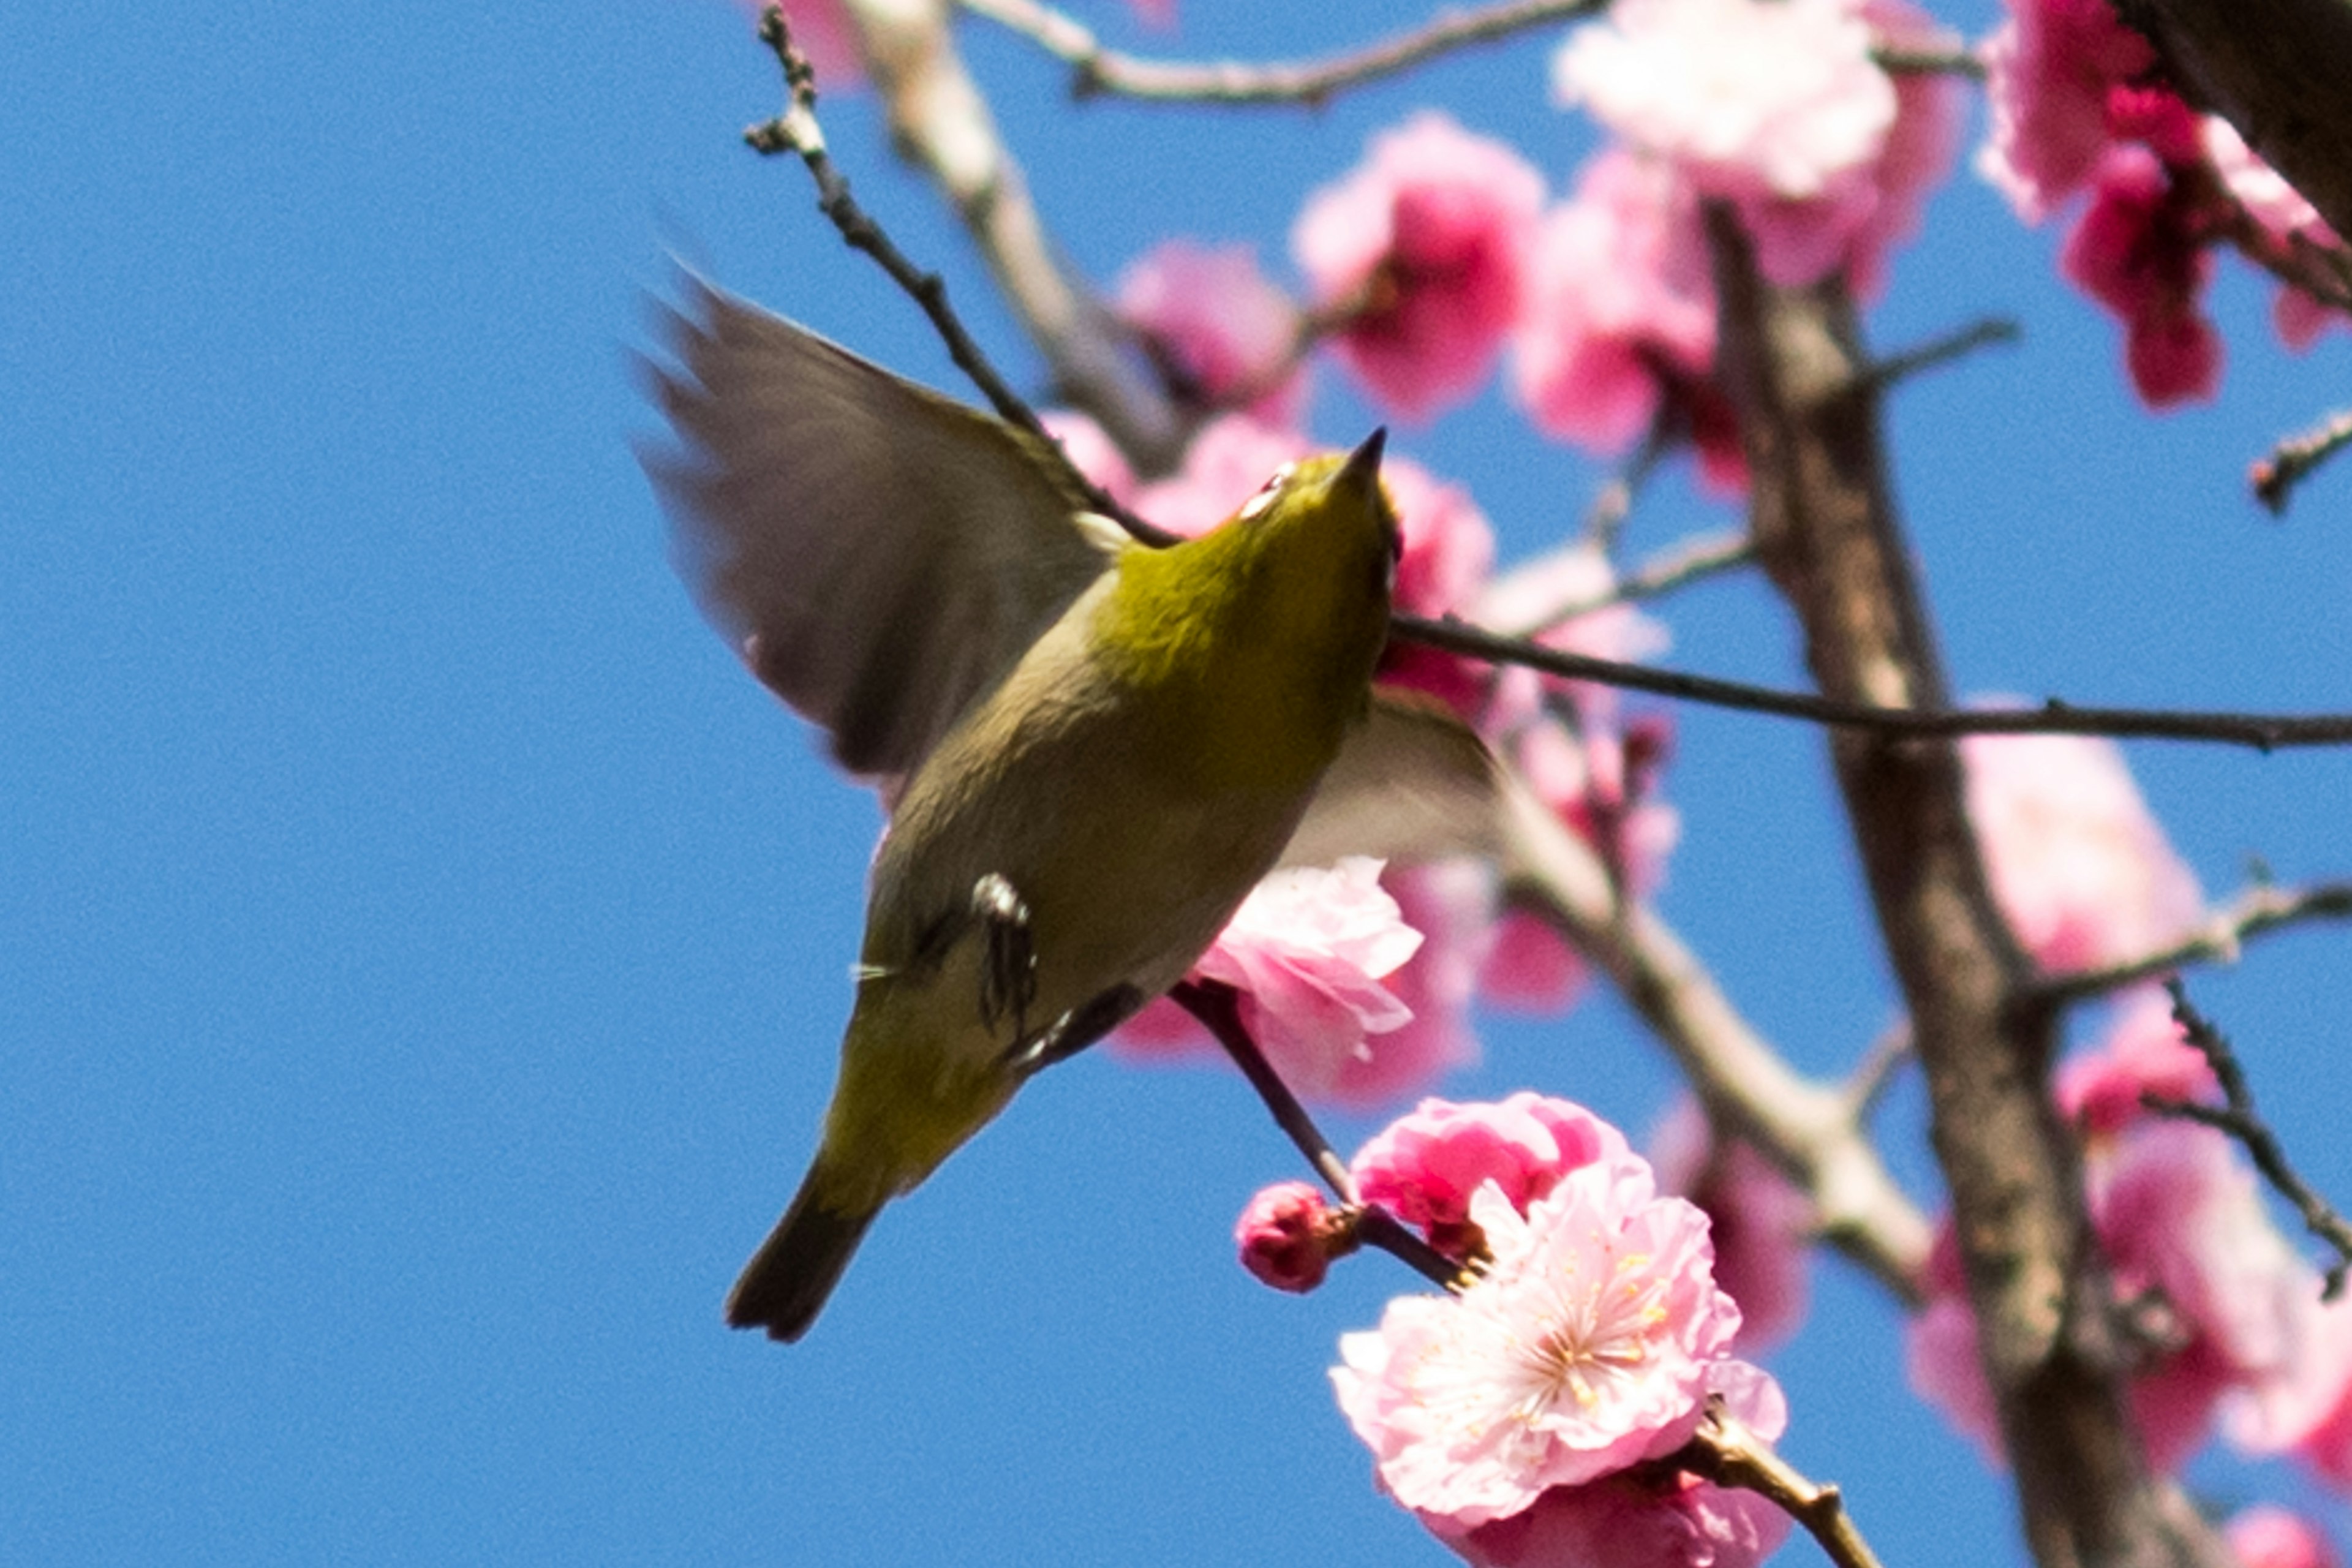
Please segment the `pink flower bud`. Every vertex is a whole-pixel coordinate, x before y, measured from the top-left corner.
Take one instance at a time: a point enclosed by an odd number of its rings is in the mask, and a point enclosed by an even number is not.
[[[1319,1285],[1327,1272],[1335,1237],[1334,1215],[1318,1190],[1305,1183],[1294,1181],[1276,1184],[1255,1194],[1235,1224],[1234,1236],[1242,1264],[1256,1279],[1276,1289],[1303,1294]]]

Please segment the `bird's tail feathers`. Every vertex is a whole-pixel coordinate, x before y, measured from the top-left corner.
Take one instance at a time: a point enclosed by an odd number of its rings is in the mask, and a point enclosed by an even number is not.
[[[763,1328],[771,1339],[787,1342],[798,1341],[814,1322],[881,1206],[880,1199],[845,1191],[821,1152],[785,1214],[744,1268],[730,1294],[725,1308],[728,1323],[734,1328]]]

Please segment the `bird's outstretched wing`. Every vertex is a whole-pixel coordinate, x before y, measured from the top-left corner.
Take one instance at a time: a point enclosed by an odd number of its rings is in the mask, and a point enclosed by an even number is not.
[[[906,774],[1110,563],[1101,534],[1076,522],[1087,505],[1061,454],[998,420],[906,380],[688,273],[678,307],[660,307],[660,345],[673,363],[645,365],[649,393],[668,419],[676,444],[638,454],[672,518],[674,559],[700,607],[766,685],[829,733],[834,756],[854,773]]]
[[[1488,748],[1470,727],[1433,698],[1375,686],[1367,721],[1351,731],[1282,857],[1284,865],[1330,865],[1345,856],[1363,855],[1407,865],[1462,854],[1496,858],[1507,844],[1513,786]]]

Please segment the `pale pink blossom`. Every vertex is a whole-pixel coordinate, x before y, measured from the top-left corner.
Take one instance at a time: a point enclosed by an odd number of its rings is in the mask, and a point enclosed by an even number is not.
[[[1940,72],[1914,72],[1892,76],[1896,110],[1869,183],[1874,198],[1866,214],[1856,216],[1843,260],[1855,294],[1865,300],[1875,297],[1883,288],[1888,256],[1916,235],[1928,195],[1948,179],[1957,163],[1968,111],[1968,94],[1960,79]],[[1956,42],[1933,18],[1900,0],[1864,0],[1863,13],[1881,46],[1924,50],[1949,47]]]
[[[1265,1285],[1291,1293],[1304,1293],[1316,1288],[1325,1279],[1332,1254],[1332,1213],[1318,1188],[1293,1180],[1270,1185],[1255,1194],[1235,1224],[1234,1237],[1242,1265]]]
[[[2021,946],[2047,971],[2084,970],[2141,956],[2181,936],[2200,918],[2204,901],[2195,877],[2172,849],[2144,803],[2115,744],[2104,740],[2056,735],[1976,736],[1961,741],[1968,808],[1984,856],[1994,896]]]
[[[1129,266],[1119,279],[1116,300],[1120,316],[1141,331],[1192,402],[1215,407],[1244,392],[1256,392],[1246,410],[1262,423],[1277,426],[1295,426],[1304,414],[1307,382],[1295,368],[1282,375],[1297,328],[1297,312],[1287,296],[1259,271],[1254,248],[1244,244],[1208,248],[1181,238],[1165,241]]]
[[[1652,1475],[1622,1471],[1584,1485],[1549,1489],[1520,1513],[1464,1531],[1441,1515],[1420,1516],[1439,1538],[1477,1568],[1753,1568],[1781,1544],[1792,1522],[1781,1510],[1754,1491],[1720,1488],[1681,1470]],[[1728,1412],[1767,1441],[1778,1436],[1786,1425],[1786,1404],[1769,1377],[1743,1367],[1751,1376],[1727,1377],[1723,1393]]]
[[[2342,242],[2309,202],[2247,146],[2235,128],[2217,114],[2201,119],[2203,153],[2228,193],[2260,229],[2268,244],[2284,255],[2300,243],[2340,249]],[[2308,348],[2326,327],[2345,321],[2343,312],[2298,289],[2283,283],[2273,301],[2273,323],[2283,342],[2298,353]]]
[[[2147,1117],[2144,1094],[2178,1103],[2211,1102],[2219,1093],[2208,1058],[2188,1042],[2165,994],[2153,986],[2141,986],[2121,998],[2105,1036],[2095,1048],[2062,1064],[2054,1083],[2056,1099],[2063,1112],[2090,1136],[2109,1138]]]
[[[1413,1014],[1399,1028],[1380,1037],[1368,1058],[1352,1058],[1343,1068],[1334,1097],[1354,1105],[1391,1104],[1428,1088],[1451,1070],[1477,1062],[1479,1044],[1469,1016],[1480,958],[1486,948],[1493,897],[1491,869],[1469,859],[1453,859],[1415,866],[1391,866],[1383,874],[1383,884],[1396,900],[1402,920],[1423,936],[1422,947],[1386,981],[1390,989]]]
[[[2117,1299],[2128,1305],[2141,1358],[2129,1383],[2132,1407],[2152,1464],[2175,1469],[2201,1446],[2217,1423],[2242,1450],[2268,1453],[2313,1445],[2347,1383],[2347,1317],[2321,1310],[2318,1278],[2270,1221],[2251,1169],[2233,1157],[2233,1145],[2215,1130],[2179,1121],[2147,1121],[2094,1152],[2086,1173],[2094,1227],[2112,1269]],[[1931,1303],[1906,1329],[1906,1360],[1913,1386],[1962,1429],[1997,1453],[1992,1401],[1976,1355],[1974,1329],[1948,1231],[1927,1272]]]
[[[1064,409],[1047,409],[1040,412],[1040,420],[1047,431],[1060,445],[1065,457],[1082,475],[1124,505],[1132,502],[1137,488],[1133,472],[1123,452],[1094,419],[1082,412]]]
[[[1381,984],[1421,945],[1421,935],[1402,921],[1397,904],[1380,886],[1380,861],[1352,857],[1329,869],[1301,868],[1276,871],[1258,884],[1192,972],[1199,978],[1229,984],[1239,991],[1241,1021],[1288,1085],[1302,1094],[1332,1095],[1345,1084],[1349,1061],[1371,1058],[1370,1037],[1395,1030],[1411,1018],[1411,1009]]]
[[[1544,196],[1543,176],[1506,143],[1471,133],[1441,112],[1426,111],[1372,139],[1367,163],[1312,195],[1293,229],[1292,250],[1321,305],[1363,299],[1363,307],[1335,340],[1340,358],[1379,400],[1407,418],[1423,418],[1475,393],[1486,376],[1504,336],[1520,313],[1526,258]]]
[[[1451,1068],[1476,1060],[1476,1042],[1466,1015],[1490,895],[1481,890],[1470,901],[1456,889],[1491,875],[1467,860],[1392,870],[1368,883],[1363,869],[1380,863],[1360,859],[1328,872],[1277,871],[1261,885],[1192,973],[1200,977],[1229,980],[1242,991],[1242,1020],[1290,1088],[1309,1099],[1351,1106],[1384,1105],[1428,1086]],[[1163,996],[1144,1007],[1111,1037],[1111,1047],[1132,1059],[1171,1060],[1220,1054],[1214,1040],[1186,1011]]]
[[[1492,1252],[1489,1267],[1456,1297],[1407,1297],[1391,1301],[1378,1330],[1344,1336],[1333,1380],[1343,1413],[1373,1452],[1381,1483],[1402,1505],[1467,1529],[1523,1511],[1549,1488],[1584,1484],[1679,1448],[1698,1428],[1709,1393],[1725,1389],[1739,1311],[1713,1283],[1705,1216],[1684,1200],[1657,1197],[1646,1163],[1626,1155],[1572,1169],[1522,1216],[1497,1185],[1485,1184],[1471,1197],[1470,1215]]]
[[[1431,1098],[1377,1134],[1356,1156],[1349,1168],[1360,1196],[1421,1230],[1439,1250],[1460,1261],[1486,1246],[1470,1224],[1470,1201],[1480,1189],[1491,1186],[1519,1213],[1549,1193],[1567,1172],[1631,1154],[1617,1129],[1575,1103],[1522,1090],[1499,1102],[1456,1103]]]
[[[1711,376],[1716,338],[1716,310],[1707,254],[1693,192],[1665,163],[1613,147],[1586,164],[1572,197],[1545,216],[1533,254],[1528,312],[1513,339],[1515,392],[1538,429],[1601,454],[1620,453],[1652,428],[1667,407],[1685,403]]]
[[[2324,1531],[2313,1521],[2274,1504],[2256,1504],[2233,1513],[2223,1527],[2224,1540],[2243,1568],[2337,1568],[2338,1556]]]
[[[1873,37],[1857,6],[1843,0],[1617,0],[1605,19],[1577,30],[1556,56],[1553,85],[1562,101],[1587,104],[1595,118],[1630,143],[1677,164],[1706,195],[1733,199],[1753,196],[1818,198],[1867,168],[1878,155],[1896,111],[1893,86],[1870,58]]]
[[[1697,1099],[1680,1094],[1651,1133],[1649,1154],[1662,1188],[1696,1203],[1709,1216],[1717,1283],[1739,1304],[1742,1315],[1739,1349],[1752,1354],[1787,1340],[1803,1321],[1809,1304],[1808,1256],[1817,1217],[1811,1201],[1747,1142],[1717,1140]]]
[[[1555,60],[1555,88],[1563,101],[1580,101],[1630,145],[1665,163],[1701,197],[1732,202],[1755,244],[1759,268],[1777,283],[1800,287],[1844,268],[1865,293],[1876,288],[1887,247],[1912,231],[1924,194],[1948,173],[1961,103],[1948,85],[1921,80],[1904,93],[1871,58],[1874,28],[1896,43],[1930,47],[1948,41],[1928,18],[1899,0],[1618,0],[1606,22],[1589,25],[1572,37]]]

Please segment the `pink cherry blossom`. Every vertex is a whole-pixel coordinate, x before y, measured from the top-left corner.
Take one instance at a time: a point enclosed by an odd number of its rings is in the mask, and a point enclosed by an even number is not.
[[[2155,65],[2154,51],[2145,39],[2121,24],[2108,0],[2011,0],[2012,17],[1984,46],[1992,133],[1977,163],[1981,174],[2006,195],[2024,220],[2038,224],[2087,184],[2115,138],[2107,122],[2110,89],[2140,77]]]
[[[1349,1080],[1348,1064],[1374,1055],[1369,1037],[1395,1031],[1412,1017],[1411,1009],[1381,983],[1421,946],[1422,936],[1402,921],[1397,904],[1380,886],[1381,861],[1352,857],[1329,869],[1305,868],[1278,870],[1261,880],[1193,969],[1196,977],[1227,983],[1241,992],[1241,1020],[1287,1084],[1300,1093],[1328,1096],[1341,1092]]]
[[[1249,389],[1260,393],[1247,406],[1249,414],[1268,426],[1293,426],[1303,416],[1307,382],[1297,371],[1276,379],[1293,346],[1298,313],[1287,297],[1259,271],[1254,249],[1246,244],[1208,248],[1180,238],[1164,242],[1130,265],[1120,278],[1116,301],[1121,317],[1139,329],[1194,401],[1213,407]]]
[[[2126,363],[2135,386],[2152,408],[2211,397],[2218,384],[2222,357],[2219,334],[2203,312],[2200,300],[2213,270],[2203,219],[2162,162],[2142,146],[2113,148],[2095,168],[2094,198],[2066,241],[2060,263],[2065,275],[2124,321],[2126,337]]]
[[[1746,1142],[1717,1142],[1696,1097],[1679,1095],[1650,1135],[1650,1156],[1663,1189],[1690,1199],[1709,1215],[1717,1282],[1741,1308],[1740,1350],[1753,1353],[1787,1340],[1803,1321],[1809,1303],[1808,1251],[1817,1218],[1811,1202]]]
[[[1466,1561],[1482,1568],[1578,1568],[1604,1563],[1611,1568],[1754,1568],[1786,1539],[1791,1521],[1779,1508],[1753,1491],[1721,1488],[1682,1471],[1654,1476],[1620,1472],[1581,1486],[1550,1488],[1520,1513],[1464,1531],[1442,1516],[1423,1514],[1423,1522]],[[1742,1366],[1751,1375],[1727,1378],[1723,1393],[1730,1413],[1768,1441],[1786,1427],[1786,1405],[1770,1378]]]
[[[1123,504],[1131,504],[1137,487],[1133,472],[1124,454],[1093,418],[1075,410],[1049,409],[1040,412],[1040,421],[1061,446],[1065,457],[1084,476]]]
[[[1268,1186],[1254,1196],[1236,1223],[1234,1237],[1243,1267],[1262,1282],[1286,1292],[1306,1293],[1322,1283],[1331,1258],[1331,1211],[1318,1188],[1294,1180]]]
[[[1538,429],[1601,453],[1620,453],[1652,427],[1663,410],[1707,381],[1715,353],[1716,315],[1709,265],[1694,194],[1668,165],[1614,147],[1587,163],[1572,197],[1545,216],[1533,254],[1528,312],[1513,339],[1515,391]]]
[[[1379,1330],[1344,1336],[1333,1380],[1342,1411],[1374,1454],[1381,1482],[1402,1505],[1466,1529],[1523,1511],[1549,1488],[1584,1484],[1679,1448],[1698,1428],[1709,1394],[1724,1388],[1738,1310],[1712,1282],[1705,1216],[1684,1200],[1656,1197],[1647,1163],[1628,1154],[1570,1170],[1522,1216],[1496,1184],[1483,1184],[1471,1198],[1470,1217],[1486,1237],[1493,1260],[1457,1297],[1408,1297],[1391,1301]]]
[[[1384,1105],[1428,1086],[1447,1070],[1477,1058],[1466,1011],[1490,897],[1482,891],[1467,903],[1456,888],[1488,876],[1481,867],[1461,861],[1381,873],[1376,861],[1356,860],[1333,870],[1280,870],[1262,883],[1192,973],[1200,977],[1226,980],[1242,990],[1242,1020],[1287,1085],[1306,1098],[1351,1106]],[[1161,997],[1123,1024],[1109,1043],[1130,1059],[1171,1060],[1219,1055],[1219,1048],[1198,1022],[1174,1003]]]
[[[2139,795],[2117,749],[2109,742],[2074,736],[1986,736],[1962,740],[1968,803],[1997,901],[2021,945],[2043,968],[2059,972],[2095,967],[2142,955],[2183,935],[2201,916],[2203,901],[2196,879],[2170,847]]]
[[[1336,341],[1340,358],[1379,400],[1407,418],[1423,418],[1473,394],[1486,376],[1499,345],[1520,313],[1525,262],[1545,193],[1542,176],[1507,144],[1471,133],[1441,112],[1425,111],[1372,140],[1367,163],[1311,196],[1292,231],[1293,250],[1318,304],[1328,306],[1364,296],[1363,307]]]
[[[1360,1195],[1422,1230],[1437,1248],[1460,1260],[1486,1245],[1470,1227],[1470,1202],[1478,1190],[1491,1186],[1519,1213],[1549,1193],[1567,1172],[1631,1154],[1622,1133],[1587,1110],[1571,1102],[1522,1090],[1499,1102],[1457,1103],[1428,1098],[1363,1146],[1349,1167]]]
[[[1875,161],[1895,115],[1895,89],[1870,58],[1873,38],[1858,7],[1843,0],[1616,0],[1606,19],[1574,33],[1555,58],[1554,86],[1561,100],[1587,104],[1595,118],[1633,145],[1675,163],[1708,195],[1734,199],[1750,196],[1819,198]]]
[[[1421,948],[1386,980],[1389,988],[1413,1016],[1397,1029],[1380,1037],[1368,1057],[1354,1058],[1343,1068],[1334,1097],[1353,1105],[1389,1105],[1424,1089],[1454,1068],[1474,1064],[1480,1057],[1477,1038],[1469,1017],[1480,955],[1485,952],[1492,901],[1491,871],[1474,861],[1457,859],[1418,866],[1391,866],[1383,874],[1383,884],[1395,899],[1403,921],[1424,937]]]
[[[2207,1058],[2188,1042],[2163,991],[2143,985],[2119,1000],[2113,1021],[2096,1047],[2063,1064],[2056,1077],[2055,1096],[2063,1111],[2093,1137],[2110,1137],[2147,1118],[2143,1094],[2185,1104],[2216,1100],[2218,1089]]]
[[[2338,1555],[2317,1524],[2284,1508],[2270,1504],[2258,1504],[2237,1511],[2223,1526],[2224,1540],[2243,1568],[2337,1568]]]
[[[2179,1121],[2148,1121],[2093,1158],[2087,1170],[2094,1226],[2112,1268],[2118,1300],[2129,1305],[2143,1358],[2129,1385],[2133,1408],[2152,1463],[2171,1470],[2193,1455],[2220,1421],[2234,1446],[2252,1452],[2277,1452],[2315,1443],[2346,1387],[2351,1317],[2322,1310],[2317,1277],[2269,1220],[2251,1169],[2233,1157],[2233,1145],[2215,1130]],[[1929,1268],[1930,1304],[1906,1330],[1906,1359],[1913,1386],[1964,1431],[1998,1451],[1992,1401],[1976,1356],[1974,1328],[1948,1233]]]
[[[1843,268],[1865,295],[1878,288],[1887,250],[1913,231],[1925,194],[1948,174],[1963,106],[1954,84],[1921,76],[1899,89],[1869,57],[1876,41],[1933,48],[1951,41],[1927,16],[1900,0],[1619,0],[1606,22],[1576,33],[1556,58],[1555,87],[1563,101],[1580,101],[1633,147],[1669,166],[1699,197],[1732,202],[1757,247],[1760,270],[1776,283],[1801,287]]]

